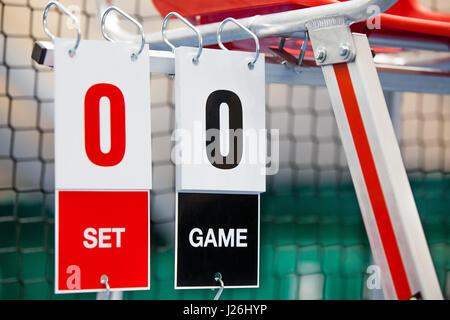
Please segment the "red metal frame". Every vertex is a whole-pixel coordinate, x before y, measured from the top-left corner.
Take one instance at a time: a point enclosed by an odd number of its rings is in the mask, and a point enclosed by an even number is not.
[[[162,16],[164,16],[171,11],[176,11],[186,17],[191,17],[192,22],[199,24],[203,24],[221,21],[227,17],[242,18],[261,14],[265,14],[330,4],[340,2],[336,0],[194,0],[181,2],[178,0],[152,0],[155,6]],[[425,7],[417,0],[400,0],[395,4],[385,13],[381,14],[381,22],[382,26],[394,30],[438,36],[439,37],[450,38],[450,14],[435,12]],[[366,33],[380,32],[376,29],[372,30],[367,29],[364,23],[357,23],[351,30]]]

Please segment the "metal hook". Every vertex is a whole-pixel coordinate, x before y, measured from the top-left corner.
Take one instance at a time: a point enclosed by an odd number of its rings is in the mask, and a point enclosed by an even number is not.
[[[304,59],[305,54],[308,46],[309,39],[309,35],[308,31],[305,31],[305,37],[302,44],[300,51],[299,59],[298,60],[297,65],[300,66],[301,66]]]
[[[259,57],[260,53],[260,47],[259,40],[256,34],[236,20],[236,19],[229,17],[222,21],[219,26],[217,32],[217,41],[219,46],[224,50],[228,50],[224,45],[221,40],[221,36],[224,26],[227,22],[232,22],[242,29],[249,33],[253,38],[255,42],[256,46],[256,48],[255,57],[253,61],[248,63],[248,67],[252,70]]]
[[[220,272],[217,272],[214,276],[215,281],[219,281],[220,283],[220,288],[215,297],[214,296],[214,300],[219,300],[220,297],[224,289],[224,282],[222,280],[222,276]]]
[[[105,300],[111,300],[111,294],[110,287],[108,281],[108,276],[106,275],[102,275],[100,279],[101,284],[103,284],[106,288]]]
[[[198,64],[200,55],[201,55],[203,47],[203,43],[202,36],[199,30],[187,20],[182,16],[176,12],[169,12],[171,13],[167,14],[163,21],[162,28],[162,35],[163,41],[172,49],[172,53],[175,49],[175,46],[168,40],[166,34],[165,35],[166,27],[167,23],[170,17],[175,16],[179,19],[190,28],[197,34],[199,46],[197,54],[192,60],[194,64]]]
[[[44,31],[49,37],[53,42],[55,40],[55,36],[48,30],[47,25],[47,19],[48,11],[50,10],[51,6],[56,5],[60,10],[71,18],[75,23],[77,27],[77,39],[73,48],[69,50],[69,54],[72,58],[74,56],[79,45],[81,38],[81,29],[79,21],[77,17],[73,14],[57,1],[50,1],[46,6],[43,13],[43,23]]]
[[[140,32],[141,36],[141,45],[139,49],[136,53],[131,53],[131,58],[132,60],[136,60],[143,50],[145,46],[145,38],[143,26],[135,19],[119,8],[114,6],[112,6],[105,10],[105,11],[102,16],[101,25],[101,30],[104,38],[109,41],[114,42],[114,41],[106,32],[105,26],[106,24],[106,18],[108,14],[112,11],[116,11],[128,20],[133,23],[137,26]]]

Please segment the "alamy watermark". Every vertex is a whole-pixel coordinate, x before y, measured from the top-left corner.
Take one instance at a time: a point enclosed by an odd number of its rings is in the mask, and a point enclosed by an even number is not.
[[[366,285],[368,289],[372,290],[377,289],[381,289],[381,272],[380,268],[376,265],[371,265],[366,269],[366,273],[369,274],[369,275],[366,281]]]
[[[200,165],[209,163],[218,168],[223,169],[232,169],[241,164],[261,165],[264,169],[261,170],[261,174],[270,175],[275,175],[279,169],[279,129],[273,129],[269,130],[263,129],[259,130],[255,129],[230,129],[220,130],[216,128],[205,130],[201,121],[194,122],[192,130],[180,129],[174,130],[171,136],[171,140],[175,142],[171,152],[171,159],[174,164],[196,164]]]
[[[381,29],[381,18],[380,13],[381,15],[381,10],[379,6],[375,5],[371,5],[367,7],[366,11],[369,15],[369,17],[366,22],[366,25],[369,30],[377,29]]]

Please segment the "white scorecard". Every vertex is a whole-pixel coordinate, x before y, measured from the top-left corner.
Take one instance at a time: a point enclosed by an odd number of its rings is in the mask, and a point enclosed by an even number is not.
[[[192,59],[197,53],[197,48],[181,47],[175,49],[176,122],[177,146],[176,152],[177,172],[177,191],[195,190],[223,192],[265,192],[266,133],[265,128],[265,81],[264,56],[260,57],[251,70],[247,64],[253,60],[252,55],[246,52],[237,52],[209,49],[204,49],[198,63],[193,63]]]
[[[130,59],[133,46],[103,41],[82,41],[75,57],[71,58],[67,53],[73,44],[73,40],[56,39],[55,46],[55,106],[55,129],[58,133],[55,137],[55,168],[56,188],[113,189],[151,189],[151,156],[149,60],[143,53],[135,62]]]

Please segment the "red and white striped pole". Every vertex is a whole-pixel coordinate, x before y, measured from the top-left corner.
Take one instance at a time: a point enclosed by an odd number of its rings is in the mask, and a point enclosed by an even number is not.
[[[374,63],[367,37],[361,34],[353,34],[355,61],[325,65],[321,65],[339,130],[364,222],[375,261],[380,269],[381,281],[385,297],[389,299],[408,299],[414,296],[419,296],[424,299],[442,299],[442,295],[407,176]]]

